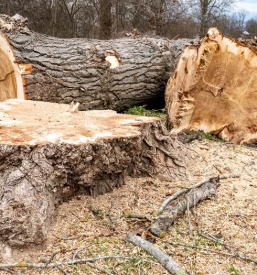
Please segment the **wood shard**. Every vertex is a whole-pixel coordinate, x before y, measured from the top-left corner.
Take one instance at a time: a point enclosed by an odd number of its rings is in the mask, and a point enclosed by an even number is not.
[[[168,82],[166,90],[166,107],[168,111],[169,121],[172,128],[172,133],[191,130],[200,130],[216,134],[226,141],[236,142],[240,144],[256,142],[257,138],[257,124],[256,120],[257,114],[257,83],[256,79],[257,69],[257,55],[255,49],[237,41],[226,37],[215,28],[211,28],[198,47],[187,47],[184,51],[179,61],[175,72]]]

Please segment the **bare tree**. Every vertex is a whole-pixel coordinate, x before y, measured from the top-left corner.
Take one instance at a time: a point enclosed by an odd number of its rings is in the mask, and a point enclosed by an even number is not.
[[[111,37],[112,19],[112,1],[110,0],[100,0],[100,39],[110,39]]]
[[[237,0],[196,0],[195,4],[196,10],[196,16],[199,22],[200,28],[200,36],[204,36],[208,28],[212,22],[216,21],[229,10],[236,1]]]
[[[247,32],[249,32],[250,36],[253,38],[257,36],[257,18],[255,19],[251,19],[246,22],[246,27],[245,27]]]

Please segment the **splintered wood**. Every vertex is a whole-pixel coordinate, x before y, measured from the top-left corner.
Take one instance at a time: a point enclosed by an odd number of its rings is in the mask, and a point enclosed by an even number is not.
[[[211,28],[198,47],[190,46],[185,49],[180,59],[175,72],[168,82],[166,93],[166,105],[170,124],[173,128],[172,133],[191,130],[200,130],[217,134],[224,140],[240,143],[251,143],[257,141],[257,122],[256,124],[257,111],[256,107],[257,101],[257,83],[256,79],[257,69],[257,55],[255,49],[239,42],[226,37],[215,28]]]

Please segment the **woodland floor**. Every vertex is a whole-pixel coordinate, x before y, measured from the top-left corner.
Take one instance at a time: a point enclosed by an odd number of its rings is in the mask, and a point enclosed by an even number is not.
[[[192,274],[207,275],[257,275],[257,265],[199,249],[176,246],[170,244],[170,242],[186,243],[201,248],[208,248],[229,253],[235,251],[241,255],[257,260],[257,149],[232,144],[220,143],[207,140],[190,142],[188,147],[200,154],[198,160],[190,169],[191,177],[188,182],[163,182],[149,178],[138,179],[128,178],[127,184],[111,193],[96,198],[88,197],[78,197],[60,206],[58,214],[49,232],[48,240],[45,248],[38,251],[19,251],[16,260],[39,262],[50,257],[52,253],[59,250],[63,252],[56,255],[56,259],[72,257],[72,252],[86,246],[87,248],[79,253],[80,258],[108,255],[126,255],[148,260],[146,261],[124,260],[101,260],[91,264],[79,265],[69,268],[62,266],[71,274],[105,274],[94,267],[102,269],[112,274],[145,274],[149,275],[168,274],[168,272],[150,256],[141,249],[124,241],[124,233],[129,231],[141,235],[151,223],[147,220],[131,219],[122,217],[124,209],[133,213],[145,214],[150,218],[165,198],[184,186],[188,186],[200,180],[221,174],[241,174],[241,179],[234,179],[222,180],[215,200],[204,201],[189,213],[178,219],[163,239],[156,239],[156,245]],[[20,274],[36,275],[47,274],[63,274],[58,270],[45,269],[43,270],[23,270]],[[203,236],[215,237],[213,241]],[[222,242],[230,245],[227,249]],[[1,274],[6,274],[3,270]]]

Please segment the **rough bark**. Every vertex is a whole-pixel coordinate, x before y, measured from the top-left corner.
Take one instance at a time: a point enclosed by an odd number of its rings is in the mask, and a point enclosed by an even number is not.
[[[195,206],[200,202],[206,199],[216,195],[216,190],[218,186],[218,181],[217,183],[214,178],[211,182],[207,182],[201,187],[195,190],[192,190],[188,195],[181,199],[177,202],[167,206],[162,213],[157,216],[153,222],[149,230],[153,235],[160,237],[164,237],[169,228],[175,221],[179,217],[185,213],[187,209],[189,209]]]
[[[166,108],[168,112],[169,120],[173,133],[191,130],[200,130],[217,134],[224,140],[240,143],[251,143],[257,141],[257,126],[256,121],[257,113],[256,109],[257,99],[257,83],[256,79],[257,69],[257,54],[255,48],[226,37],[219,32],[216,28],[212,28],[208,32],[207,36],[203,39],[198,47],[191,46],[186,48],[181,56],[175,72],[169,81],[166,90]]]
[[[150,176],[168,180],[178,180],[187,177],[185,160],[189,156],[183,147],[176,140],[171,138],[159,119],[126,115],[119,115],[114,111],[92,111],[72,113],[69,110],[69,105],[19,100],[9,100],[0,104],[0,228],[0,240],[11,246],[20,246],[43,243],[46,238],[48,227],[54,215],[56,207],[64,200],[68,199],[77,194],[97,195],[106,193],[123,184],[126,175],[135,176]]]
[[[105,41],[82,39],[62,39],[51,37],[30,31],[23,23],[2,15],[1,31],[6,34],[19,60],[23,63],[32,64],[34,69],[32,74],[26,76],[27,99],[34,100],[63,103],[69,103],[74,99],[85,105],[90,109],[114,109],[120,111],[132,106],[154,100],[159,97],[163,97],[166,83],[174,69],[178,57],[181,53],[184,46],[189,44],[189,40],[170,40],[158,38],[134,37]]]

